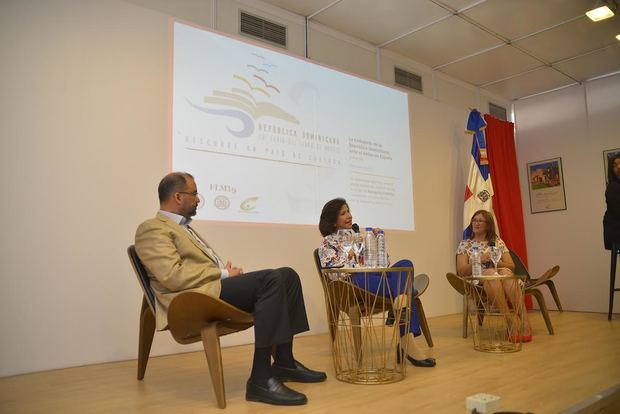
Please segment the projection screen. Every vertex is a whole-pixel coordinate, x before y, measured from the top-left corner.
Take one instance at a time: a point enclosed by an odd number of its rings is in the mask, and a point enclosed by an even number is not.
[[[195,219],[225,221],[316,225],[324,202],[336,197],[346,197],[357,222],[362,226],[378,226],[388,229],[414,230],[411,147],[410,142],[408,96],[404,92],[270,49],[174,21],[173,30],[171,153],[173,171],[186,171],[193,174],[206,203],[199,211]]]

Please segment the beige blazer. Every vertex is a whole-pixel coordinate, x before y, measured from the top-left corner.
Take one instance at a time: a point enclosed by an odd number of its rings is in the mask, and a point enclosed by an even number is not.
[[[201,244],[197,241],[180,225],[164,215],[158,213],[155,217],[144,222],[138,227],[135,237],[135,245],[137,253],[146,268],[150,278],[150,284],[155,294],[156,300],[156,324],[158,331],[167,328],[167,314],[169,305],[173,298],[181,292],[192,291],[206,294],[216,298],[220,296],[221,286],[221,272],[214,257],[211,257]],[[207,241],[201,240],[208,246]]]

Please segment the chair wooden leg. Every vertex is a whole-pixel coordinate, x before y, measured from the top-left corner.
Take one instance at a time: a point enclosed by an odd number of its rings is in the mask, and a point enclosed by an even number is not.
[[[483,312],[478,311],[477,314],[477,316],[478,326],[482,326],[484,319],[485,313]],[[480,307],[479,308],[480,310]]]
[[[431,335],[425,315],[423,307],[420,299],[417,296],[415,299],[415,303],[419,316],[421,329],[423,333],[427,343],[430,348],[434,346]]]
[[[329,326],[328,326],[331,337],[332,343],[336,340],[338,321],[340,314],[340,310],[336,308],[332,309],[329,306],[327,310],[328,321],[327,321]]]
[[[352,306],[349,311],[349,316],[351,321],[352,331],[354,346],[357,361],[361,361],[362,346],[361,333],[361,318],[359,310],[356,306]]]
[[[149,357],[151,347],[155,331],[155,319],[153,314],[144,297],[143,299],[140,317],[138,353],[138,358],[137,379],[141,381],[144,377]]]
[[[554,282],[552,280],[548,280],[544,282],[548,287],[550,291],[558,309],[561,313],[563,310]]]
[[[220,408],[226,408],[226,404],[224,380],[221,352],[219,337],[217,334],[217,322],[210,322],[201,331],[202,340],[209,368],[214,391],[219,409]]]
[[[554,332],[546,304],[543,295],[541,291],[537,289],[531,289],[533,290],[526,292],[533,295],[536,299],[538,303],[541,312],[545,321],[549,334],[553,336]]]

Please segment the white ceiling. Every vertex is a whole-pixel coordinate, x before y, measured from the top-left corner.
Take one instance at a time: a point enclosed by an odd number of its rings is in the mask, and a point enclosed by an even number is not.
[[[458,79],[512,100],[582,82],[586,80],[620,71],[620,42],[614,37],[620,33],[620,15],[594,24],[583,14],[592,7],[596,0],[264,0],[265,2],[308,18],[310,22],[316,22],[379,47],[395,52]]]

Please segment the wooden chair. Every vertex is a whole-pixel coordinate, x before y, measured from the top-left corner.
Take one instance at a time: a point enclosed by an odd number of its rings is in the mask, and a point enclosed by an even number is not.
[[[463,316],[462,319],[462,334],[463,338],[467,338],[468,334],[468,301],[464,284],[469,282],[464,281],[461,277],[449,272],[445,275],[448,281],[453,288],[462,295],[462,302],[463,300],[462,309]],[[484,312],[484,304],[481,302],[476,304],[479,310],[478,315],[478,321],[479,325],[482,325]],[[482,291],[481,294],[476,296],[479,298],[484,298],[484,294]]]
[[[557,265],[546,271],[543,275],[536,279],[531,279],[532,283],[530,285],[526,282],[524,293],[525,295],[530,294],[536,298],[540,310],[542,314],[547,328],[550,335],[554,335],[554,330],[551,321],[545,301],[542,293],[537,287],[539,286],[559,272],[560,267]]]
[[[323,275],[318,250],[316,248],[313,255],[317,271],[325,293],[328,323],[332,341],[336,340],[336,327],[340,316],[340,312],[347,314],[351,320],[353,338],[356,352],[359,352],[361,344],[361,317],[388,311],[393,311],[391,301],[378,295],[371,295],[375,299],[369,303],[365,298],[369,296],[369,292],[347,281],[341,280],[330,280]]]
[[[541,280],[542,276],[538,278],[532,278],[529,272],[518,255],[514,251],[510,251],[510,254],[515,264],[515,274],[520,275],[526,275],[526,289],[533,287],[539,286],[543,284],[548,287],[559,311],[562,312],[563,310],[555,285],[553,280],[549,280],[557,273],[557,271],[551,275],[546,278],[545,280]],[[559,266],[558,269],[559,272]]]
[[[339,286],[332,290],[331,297],[326,297],[326,301],[339,304],[339,306],[333,306],[331,310],[328,302],[327,308],[328,324],[333,341],[335,338],[335,324],[340,311],[344,312],[352,319],[352,323],[359,325],[359,318],[370,313],[377,313],[392,309],[389,299],[378,303],[373,303],[373,310],[365,303],[364,297],[368,295],[366,291],[348,282],[338,281]],[[424,273],[414,277],[413,287],[416,292],[414,299],[420,320],[420,326],[429,348],[434,346],[431,334],[420,297],[428,287],[429,283],[429,277]],[[322,284],[326,282],[321,271],[322,269],[318,252],[316,248],[313,255],[316,268]],[[352,289],[355,293],[355,297],[348,296]]]
[[[510,251],[511,256],[515,264],[515,274],[526,274],[526,281],[524,291],[525,295],[530,294],[536,299],[539,308],[543,316],[547,328],[550,335],[554,335],[554,330],[551,321],[543,294],[538,287],[544,284],[548,286],[560,311],[562,310],[553,281],[549,280],[559,272],[560,268],[558,265],[554,266],[546,271],[544,274],[537,278],[531,278],[529,272],[521,260],[515,252]]]
[[[421,274],[414,277],[413,287],[415,291],[415,295],[414,298],[420,321],[420,326],[423,334],[429,347],[433,347],[434,346],[432,338],[422,303],[419,297],[427,290],[430,280],[427,274]]]
[[[227,334],[237,332],[249,328],[254,325],[253,316],[217,298],[195,292],[186,292],[178,295],[171,302],[168,312],[168,328],[173,337],[178,343],[187,344],[202,341],[206,356],[217,402],[220,408],[226,408],[224,380],[219,337]],[[151,288],[148,274],[136,252],[135,248],[132,244],[127,250],[129,258],[144,294],[140,314],[137,380],[143,380],[155,331],[155,297]]]

